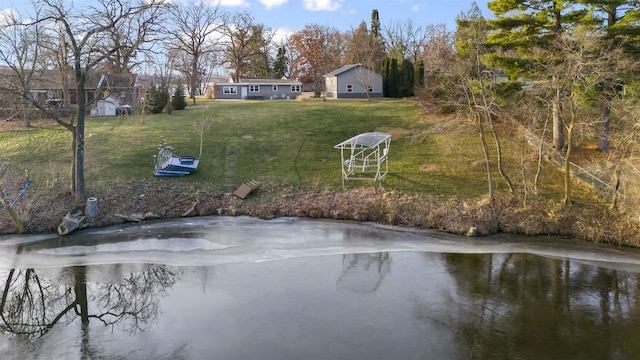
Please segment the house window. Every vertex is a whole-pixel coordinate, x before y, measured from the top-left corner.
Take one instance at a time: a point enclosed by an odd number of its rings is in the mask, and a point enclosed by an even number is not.
[[[233,86],[227,86],[223,87],[223,94],[237,94],[237,87]]]
[[[352,93],[353,91],[353,85],[351,84],[347,84],[346,87],[346,92],[348,93]]]
[[[277,92],[278,90],[278,85],[272,85],[272,90],[273,92]]]
[[[374,86],[373,84],[369,84],[367,88],[367,91],[371,93],[374,91]]]
[[[249,85],[249,92],[260,92],[260,86],[258,85]]]
[[[301,92],[301,85],[291,85],[291,92]]]

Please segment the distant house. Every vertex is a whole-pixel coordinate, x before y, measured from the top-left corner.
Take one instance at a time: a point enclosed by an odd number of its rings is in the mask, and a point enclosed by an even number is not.
[[[225,83],[219,83],[215,84],[214,98],[218,99],[293,99],[302,93],[302,84],[299,80],[283,79],[253,78],[244,78],[237,82],[232,81]]]
[[[110,97],[117,98],[120,104],[134,105],[138,104],[140,95],[139,92],[139,87],[137,83],[137,74],[125,73],[112,74],[106,73],[108,74],[102,74],[95,88],[103,94],[98,94],[98,98],[105,98]]]
[[[77,103],[78,94],[76,82],[70,70],[66,75],[54,70],[44,70],[34,74],[33,78],[29,84],[29,91],[32,99],[45,106],[54,107],[61,107],[72,106]],[[92,105],[98,100],[111,96],[117,97],[122,104],[136,104],[138,100],[137,78],[135,74],[104,74],[97,71],[92,71],[86,74],[84,96],[87,104]],[[6,67],[0,67],[0,101],[0,107],[16,106],[20,104],[19,93],[20,82],[16,74],[10,69]]]
[[[505,82],[510,80],[510,76],[501,69],[499,68],[491,68],[493,69],[484,70],[483,73],[484,77],[489,80],[495,82]]]
[[[382,75],[371,70],[360,64],[349,64],[324,75],[325,81],[325,94],[327,98],[377,98],[383,97],[383,82]]]

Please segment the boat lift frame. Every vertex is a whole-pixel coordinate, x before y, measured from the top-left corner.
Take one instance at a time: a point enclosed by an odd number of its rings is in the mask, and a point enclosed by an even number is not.
[[[345,181],[354,180],[363,180],[376,181],[381,185],[383,179],[388,172],[388,157],[391,139],[391,135],[386,133],[378,132],[368,132],[357,135],[334,146],[341,151],[341,161],[342,183],[344,188]]]

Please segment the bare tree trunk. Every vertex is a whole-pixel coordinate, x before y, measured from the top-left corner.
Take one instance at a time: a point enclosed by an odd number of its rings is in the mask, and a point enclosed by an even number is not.
[[[610,95],[603,95],[603,100],[601,118],[599,133],[598,138],[598,144],[597,151],[610,152],[609,133],[610,128],[611,106],[611,102],[612,100]]]
[[[75,168],[75,183],[74,200],[77,202],[83,202],[85,199],[85,178],[84,174],[85,136],[85,112],[86,108],[85,89],[85,75],[77,64],[76,68],[77,90],[77,103],[78,109],[76,131],[75,137],[76,141],[75,148],[75,157],[76,161]]]
[[[570,158],[572,147],[572,138],[573,124],[567,126],[567,148],[565,156],[564,165],[564,187],[565,193],[563,201],[563,205],[569,205],[571,202],[571,179]]]
[[[485,85],[481,75],[479,75],[480,82],[482,94],[483,107],[487,118],[488,123],[494,139],[496,145],[497,157],[497,166],[499,173],[504,180],[507,184],[509,189],[512,194],[515,192],[513,185],[510,179],[504,171],[502,164],[502,158],[501,143],[498,135],[495,128],[492,114],[488,103]],[[478,69],[480,65],[478,56]]]
[[[561,113],[561,98],[559,80],[558,76],[554,76],[553,79],[554,97],[552,101],[552,108],[553,130],[553,147],[559,151],[563,149],[565,145],[564,142],[563,129],[564,131]]]
[[[479,133],[483,149],[486,165],[487,176],[488,186],[488,192],[489,202],[493,202],[494,200],[493,181],[492,178],[491,165],[489,151],[486,139],[484,132],[484,128],[482,124],[481,115],[478,114],[478,123]]]
[[[538,154],[537,169],[534,181],[534,188],[537,193],[538,190],[538,186],[541,173],[542,169],[543,151],[543,149],[544,141],[547,130],[548,120],[549,120],[548,115],[545,119],[545,123],[543,127],[543,131],[541,136],[539,145],[538,150]]]
[[[194,54],[193,57],[192,61],[191,78],[191,95],[193,103],[193,105],[196,105],[196,90],[198,83],[198,62],[199,58],[198,55]]]

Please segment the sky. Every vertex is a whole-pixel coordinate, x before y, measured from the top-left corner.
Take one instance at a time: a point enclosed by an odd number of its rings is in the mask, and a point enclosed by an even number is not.
[[[409,19],[416,25],[422,26],[440,24],[445,24],[448,30],[455,31],[455,19],[461,12],[469,10],[473,0],[213,0],[228,9],[245,10],[254,16],[256,21],[274,29],[279,29],[284,32],[292,32],[303,28],[307,24],[315,24],[331,26],[343,31],[356,28],[363,21],[370,25],[372,10],[376,9],[379,13],[380,22],[383,28],[393,22],[402,23]],[[481,0],[476,2],[487,17],[490,13],[485,3]]]
[[[344,31],[356,28],[363,20],[370,26],[371,14],[372,10],[378,10],[381,24],[383,28],[393,22],[402,23],[409,19],[416,25],[422,26],[440,24],[445,24],[448,30],[455,31],[455,18],[463,11],[469,10],[473,0],[201,0],[217,4],[229,12],[246,11],[250,13],[256,21],[284,33],[290,33],[303,28],[307,24],[315,24],[334,27],[339,30]],[[0,0],[0,12],[11,7],[19,9],[29,5],[30,1],[26,0]],[[487,17],[489,12],[485,3],[481,0],[476,2]]]

